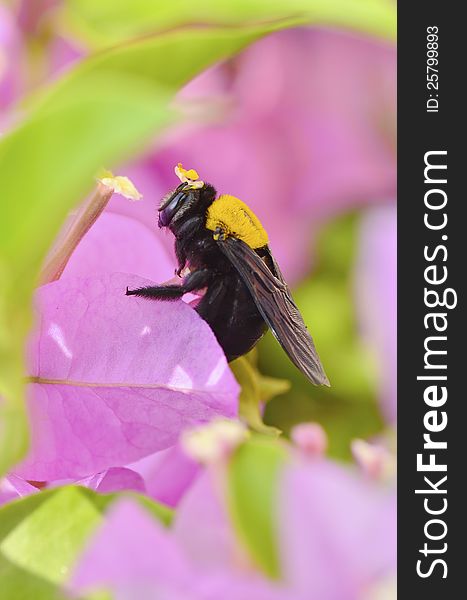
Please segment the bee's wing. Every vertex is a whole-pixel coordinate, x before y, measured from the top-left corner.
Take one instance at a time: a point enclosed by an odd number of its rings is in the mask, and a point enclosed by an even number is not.
[[[293,363],[316,385],[330,385],[317,353],[312,339],[276,262],[268,250],[267,251],[275,272],[273,273],[257,253],[241,240],[231,237],[217,240],[219,247],[235,267],[249,290],[256,304],[258,309],[273,333]]]

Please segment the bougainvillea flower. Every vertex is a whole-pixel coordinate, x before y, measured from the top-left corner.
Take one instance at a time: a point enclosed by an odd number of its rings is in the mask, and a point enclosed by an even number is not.
[[[202,468],[182,451],[178,444],[165,450],[157,452],[126,467],[113,467],[81,479],[65,479],[43,482],[42,488],[53,488],[65,485],[74,484],[85,487],[104,494],[122,491],[134,491],[145,495],[169,507],[176,507],[186,492],[202,472]],[[40,490],[21,477],[14,474],[10,474],[0,480],[0,505],[10,501],[39,491]]]
[[[168,166],[162,173],[153,160],[145,158],[124,167],[123,172],[133,181],[142,195],[142,199],[134,203],[129,201],[115,193],[110,200],[106,212],[119,214],[140,222],[145,228],[154,233],[158,243],[163,245],[167,253],[172,259],[171,276],[173,274],[176,263],[174,251],[174,237],[168,230],[159,230],[157,226],[157,209],[161,200],[168,191],[177,187],[179,182],[173,171],[173,166],[177,161]]]
[[[106,494],[124,491],[133,491],[146,495],[167,506],[174,508],[201,472],[201,467],[181,452],[177,445],[166,450],[158,452],[128,467],[112,467],[103,471],[81,479],[64,479],[41,483],[41,489],[48,489],[73,484],[85,487],[99,493]],[[39,492],[39,489],[21,477],[14,474],[10,474],[0,480],[0,505],[31,494]]]
[[[381,399],[383,412],[390,423],[395,423],[397,411],[397,291],[396,287],[397,265],[397,221],[396,208],[392,205],[369,210],[362,222],[355,285],[358,314],[363,334],[372,348],[378,361]]]
[[[10,12],[7,7],[2,4],[0,7],[0,109],[4,109],[10,105],[13,100],[17,97],[20,87],[20,69],[18,69],[18,61],[20,54],[20,34],[15,23],[13,16]],[[1,116],[0,119],[0,132],[3,130],[4,124]]]
[[[22,497],[38,492],[38,489],[20,477],[12,474],[8,476],[0,479],[0,506],[3,504]]]
[[[201,467],[181,449],[181,445],[177,444],[169,448],[151,455],[129,466],[134,471],[144,479],[146,495],[170,507],[175,507],[202,471]]]
[[[274,581],[267,578],[252,560],[230,517],[226,473],[227,462],[205,470],[181,501],[170,529],[164,529],[142,512],[141,508],[126,501],[115,507],[79,562],[72,581],[72,589],[81,593],[101,587],[112,590],[117,598],[140,597],[144,593],[162,598],[207,599],[220,597],[241,600],[250,598],[300,600],[315,598],[322,600],[358,600],[393,577],[395,565],[395,504],[393,492],[363,476],[359,471],[343,467],[323,458],[311,457],[297,450],[292,453],[279,474],[273,494],[275,540],[280,562],[279,579]]]
[[[328,445],[328,442],[326,432],[320,424],[311,422],[312,423],[301,423],[291,428],[290,437],[292,441],[301,452],[309,457],[320,457],[324,455]]]
[[[377,441],[372,443],[357,438],[352,441],[351,448],[354,459],[358,466],[364,474],[370,478],[384,482],[390,482],[395,480],[396,474],[396,458],[395,453],[390,451],[388,447]]]
[[[233,417],[237,414],[238,385],[211,330],[192,308],[183,302],[160,303],[131,298],[125,295],[126,286],[137,287],[148,283],[135,275],[111,274],[86,279],[71,278],[49,284],[39,289],[37,296],[38,325],[29,346],[30,381],[28,399],[31,433],[31,446],[28,456],[15,471],[27,479],[42,481],[89,476],[113,466],[123,466],[173,445],[184,427],[208,421],[217,415]]]
[[[136,598],[156,598],[160,600],[247,600],[285,600],[290,597],[275,589],[274,585],[256,574],[242,575],[218,569],[204,571],[191,561],[175,538],[136,503],[126,500],[113,507],[105,522],[87,548],[71,580],[70,589],[79,594],[93,590],[106,589],[111,591],[115,600],[128,600]]]
[[[304,598],[318,598],[322,600],[355,600],[362,597],[372,587],[395,572],[396,554],[396,515],[394,494],[373,485],[362,476],[357,475],[327,460],[315,461],[292,465],[285,469],[279,486],[278,520],[279,546],[283,576],[288,585]]]
[[[382,486],[376,485],[361,474],[325,459],[310,458],[305,451],[302,458],[298,455],[284,468],[275,492],[275,511],[276,541],[280,559],[281,581],[288,591],[287,598],[330,600],[355,600],[395,572],[396,542],[396,515],[394,494]],[[198,479],[185,495],[178,508],[173,527],[174,534],[192,559],[200,568],[205,566],[228,568],[240,573],[251,565],[230,521],[225,492],[222,487],[222,479],[208,472]]]
[[[235,565],[245,565],[249,562],[244,549],[238,543],[229,518],[228,508],[225,504],[225,498],[222,479],[218,477],[219,471],[208,469],[203,472],[182,498],[174,518],[173,527],[173,534],[183,547],[185,552],[199,568],[215,568],[230,569]]]
[[[119,272],[130,273],[161,283],[173,277],[174,271],[174,263],[171,259],[159,236],[138,221],[122,215],[110,213],[104,213],[98,219],[83,238],[72,255],[62,275],[62,279]]]
[[[49,17],[52,10],[60,4],[61,0],[20,0],[17,3],[17,18],[18,24],[24,33],[29,34],[37,34],[45,17]]]
[[[76,482],[78,484],[89,488],[93,490],[104,494],[122,491],[130,490],[142,493],[146,493],[146,487],[143,478],[137,473],[131,469],[119,467],[115,467]]]

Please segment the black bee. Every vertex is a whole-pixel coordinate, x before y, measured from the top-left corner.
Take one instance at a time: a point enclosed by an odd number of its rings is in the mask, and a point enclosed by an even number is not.
[[[125,294],[160,300],[175,300],[189,292],[206,290],[195,308],[198,314],[210,325],[229,362],[253,349],[269,327],[293,363],[315,384],[329,385],[312,339],[279,268],[268,246],[268,236],[258,219],[247,205],[237,198],[227,195],[216,198],[216,191],[213,186],[200,180],[195,170],[185,171],[179,163],[175,170],[182,183],[163,200],[159,208],[159,227],[168,227],[175,236],[175,249],[178,262],[178,276],[188,266],[189,274],[183,277],[181,285],[164,285],[127,290]]]

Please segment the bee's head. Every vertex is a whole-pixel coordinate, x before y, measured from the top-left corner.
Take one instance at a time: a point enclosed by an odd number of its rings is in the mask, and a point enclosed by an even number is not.
[[[179,163],[175,169],[176,174],[180,178],[182,183],[172,192],[163,199],[159,207],[159,217],[158,221],[159,227],[172,227],[181,222],[184,217],[198,211],[204,211],[215,198],[216,192],[213,186],[198,179],[198,175],[195,170],[186,171]]]

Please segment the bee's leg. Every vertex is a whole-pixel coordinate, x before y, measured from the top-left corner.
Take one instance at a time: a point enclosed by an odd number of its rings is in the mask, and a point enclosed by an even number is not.
[[[202,289],[208,285],[212,278],[212,272],[207,269],[202,269],[191,272],[188,276],[184,278],[182,285],[172,285],[152,286],[130,290],[127,287],[126,296],[132,295],[149,299],[166,300],[173,300],[181,298],[186,293]]]
[[[181,274],[186,265],[187,259],[185,250],[182,244],[176,242],[175,246],[175,250],[178,266],[176,270],[175,271],[175,275],[181,278]]]
[[[213,236],[215,240],[219,240],[220,239],[221,241],[225,240],[226,235],[224,230],[220,227],[218,225],[214,231],[214,232]]]
[[[126,296],[135,296],[157,300],[175,300],[180,298],[185,294],[183,286],[173,285],[167,285],[163,286],[157,286],[140,288],[132,290],[126,289]]]

